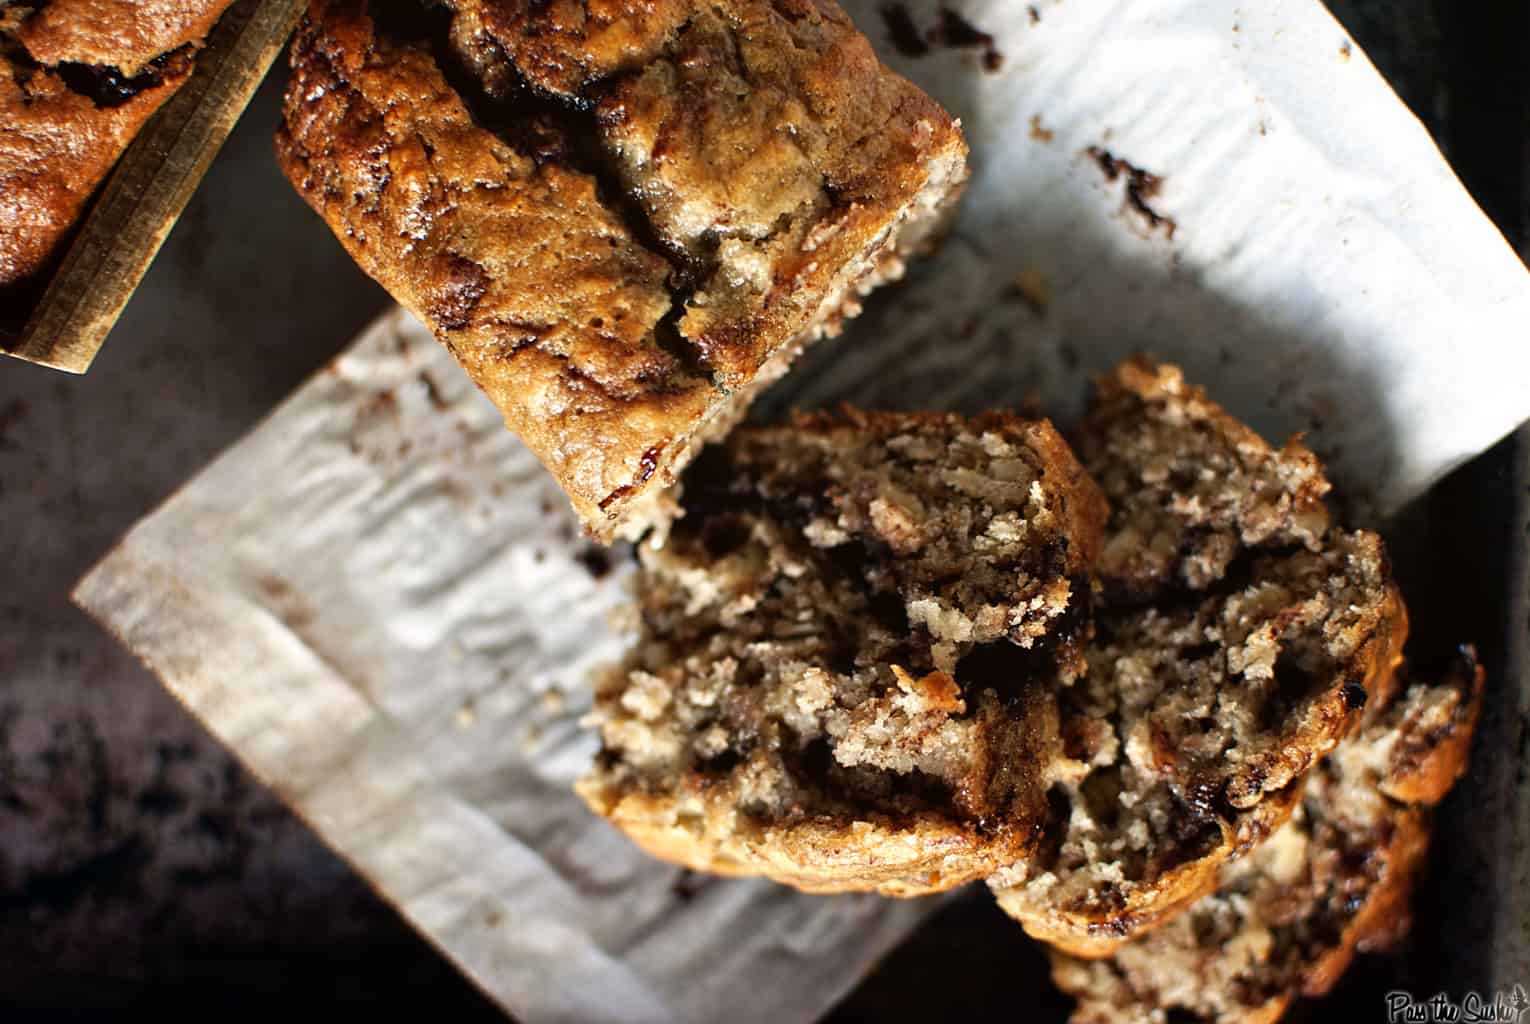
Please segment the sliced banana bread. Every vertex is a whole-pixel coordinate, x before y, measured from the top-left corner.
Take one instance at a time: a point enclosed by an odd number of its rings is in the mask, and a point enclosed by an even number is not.
[[[1222,867],[1219,889],[1153,934],[1124,946],[1107,960],[1086,960],[1054,953],[1053,978],[1079,1001],[1071,1024],[1266,1024],[1279,1018],[1295,997],[1326,994],[1359,951],[1382,950],[1407,932],[1412,887],[1426,857],[1431,805],[1442,798],[1464,769],[1480,700],[1482,674],[1468,650],[1443,683],[1433,686],[1399,684],[1373,698],[1362,732],[1340,744],[1312,774],[1299,812],[1250,857]]]
[[[627,662],[608,676],[593,715],[604,742],[594,771],[579,787],[588,803],[656,855],[708,871],[760,874],[812,891],[877,890],[898,896],[940,890],[980,878],[1030,852],[1046,813],[1042,769],[1057,756],[1056,685],[1080,671],[1091,597],[1090,577],[1105,511],[1100,494],[1051,425],[1003,415],[878,414],[846,409],[839,415],[801,416],[782,428],[744,428],[700,457],[683,479],[683,514],[664,543],[640,547],[641,640]]]
[[[1034,935],[1083,956],[1103,956],[1127,939],[1151,929],[1215,887],[1219,866],[1264,840],[1297,806],[1304,774],[1353,728],[1367,699],[1392,673],[1407,629],[1404,612],[1379,537],[1332,527],[1322,498],[1329,488],[1316,458],[1296,439],[1277,451],[1184,381],[1177,368],[1129,360],[1104,379],[1077,441],[1080,456],[1112,504],[1099,570],[1102,593],[1085,677],[1059,690],[1062,754],[1048,770],[1049,812],[1040,849],[989,879],[1001,905]]]
[[[30,296],[93,194],[145,123],[191,75],[201,41],[232,0],[138,0],[129,3],[94,0],[0,0],[0,303],[20,306],[23,287]]]
[[[911,84],[879,63],[869,43],[832,0],[550,0],[534,3],[315,0],[296,37],[278,156],[287,177],[364,269],[426,323],[555,476],[597,539],[636,535],[666,511],[660,496],[702,443],[736,423],[759,388],[780,376],[802,347],[859,310],[859,296],[894,276],[951,207],[965,179],[965,146],[953,118]]]

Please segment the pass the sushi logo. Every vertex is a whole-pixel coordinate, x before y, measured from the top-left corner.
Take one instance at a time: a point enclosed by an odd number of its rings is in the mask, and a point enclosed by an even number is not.
[[[1489,996],[1469,991],[1458,1003],[1442,992],[1422,1001],[1408,992],[1392,991],[1386,995],[1387,1024],[1521,1024],[1522,1017],[1530,1007],[1530,997],[1522,985],[1516,984],[1512,989],[1496,992]]]

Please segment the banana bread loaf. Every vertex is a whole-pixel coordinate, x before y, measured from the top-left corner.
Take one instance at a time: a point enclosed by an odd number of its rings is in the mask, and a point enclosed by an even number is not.
[[[605,680],[592,715],[604,747],[580,791],[588,803],[655,855],[711,872],[762,874],[811,891],[877,890],[895,896],[942,890],[986,875],[1031,850],[1046,809],[1041,769],[1057,756],[1056,680],[1077,674],[1088,629],[1091,567],[1105,511],[1100,495],[1051,426],[999,415],[878,414],[846,409],[840,416],[801,416],[785,427],[742,429],[702,454],[683,479],[683,514],[664,543],[640,546],[641,639],[629,659]]]
[[[831,0],[449,0],[442,8],[317,0],[299,30],[277,154],[288,177],[364,268],[432,329],[554,474],[597,539],[636,535],[658,510],[659,496],[704,440],[727,431],[759,388],[781,374],[800,348],[858,310],[858,297],[900,269],[952,203],[965,177],[965,146],[952,119],[923,93],[879,64],[868,43]]]
[[[1410,894],[1428,851],[1430,805],[1440,800],[1464,769],[1480,700],[1482,673],[1467,651],[1442,684],[1433,686],[1397,684],[1372,698],[1362,732],[1342,742],[1312,774],[1299,812],[1250,857],[1223,866],[1217,891],[1153,934],[1124,946],[1110,959],[1089,961],[1054,953],[1053,974],[1059,986],[1079,999],[1071,1024],[1267,1024],[1279,1018],[1296,996],[1322,996],[1333,986],[1358,951],[1383,950],[1408,930]]]
[[[231,0],[142,0],[133,3],[97,0],[0,0],[0,56],[7,66],[0,78],[0,223],[0,298],[7,298],[46,267],[96,189],[145,122],[191,74],[196,48]]]
[[[1300,800],[1303,777],[1357,723],[1368,695],[1386,683],[1398,660],[1407,625],[1380,538],[1331,526],[1323,500],[1328,484],[1315,457],[1296,440],[1276,451],[1185,382],[1177,369],[1134,359],[1105,377],[1077,440],[1080,456],[1112,505],[1098,569],[1102,591],[1085,677],[1058,690],[1063,752],[1049,770],[1049,815],[1039,852],[989,879],[1001,905],[1034,935],[1083,956],[1100,956],[1157,925],[1215,887],[1219,865],[1256,845],[1280,825]]]

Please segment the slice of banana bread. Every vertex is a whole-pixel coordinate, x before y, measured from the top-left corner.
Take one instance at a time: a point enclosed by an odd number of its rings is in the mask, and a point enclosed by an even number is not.
[[[1053,974],[1059,986],[1079,999],[1071,1024],[1267,1024],[1280,1017],[1295,997],[1326,994],[1359,951],[1383,950],[1407,931],[1412,887],[1427,854],[1431,805],[1441,799],[1465,767],[1480,700],[1482,673],[1468,651],[1440,686],[1399,685],[1373,698],[1363,731],[1340,744],[1312,775],[1299,813],[1248,858],[1223,866],[1219,889],[1153,934],[1124,946],[1109,959],[1089,961],[1054,953]]]
[[[362,266],[434,331],[559,481],[597,539],[637,535],[659,511],[660,495],[704,440],[727,431],[760,388],[783,373],[801,348],[859,309],[858,297],[894,275],[950,207],[965,177],[965,146],[953,120],[913,85],[880,65],[867,41],[831,0],[553,0],[536,4],[451,0],[443,6],[317,0],[299,30],[277,151],[286,175]]]
[[[140,0],[134,3],[93,0],[0,0],[0,153],[0,302],[6,302],[47,266],[96,189],[142,126],[192,73],[196,47],[232,0]]]
[[[629,659],[604,681],[593,716],[604,746],[580,791],[588,803],[655,855],[704,870],[765,875],[809,891],[877,890],[897,896],[940,890],[983,877],[1031,850],[1046,810],[1041,770],[1056,757],[1055,681],[1077,675],[1089,624],[1090,581],[1105,511],[1100,495],[1051,425],[994,413],[968,420],[953,415],[864,413],[848,408],[838,415],[800,416],[787,427],[741,429],[699,458],[683,479],[683,514],[665,543],[640,546],[641,639]]]
[[[1082,956],[1100,956],[1156,926],[1216,886],[1218,866],[1264,840],[1298,804],[1303,777],[1358,721],[1360,708],[1395,668],[1407,628],[1380,538],[1331,527],[1322,497],[1329,488],[1316,459],[1296,440],[1275,451],[1183,380],[1179,370],[1135,359],[1106,377],[1078,438],[1079,454],[1112,505],[1099,570],[1102,593],[1086,677],[1059,692],[1063,753],[1049,770],[1049,816],[1040,850],[989,879],[1001,905],[1033,934]]]

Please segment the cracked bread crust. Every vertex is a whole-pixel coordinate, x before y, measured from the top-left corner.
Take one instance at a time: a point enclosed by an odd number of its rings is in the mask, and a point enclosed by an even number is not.
[[[233,0],[134,0],[129,4],[118,0],[45,0],[17,31],[17,36],[36,62],[49,66],[65,62],[114,69],[124,77],[134,77],[162,56],[189,44],[199,44]]]
[[[831,0],[696,0],[650,4],[585,2],[536,7],[476,0],[450,0],[458,15],[452,37],[491,94],[506,95],[525,84],[588,110],[625,189],[641,206],[659,241],[682,260],[693,280],[679,330],[725,387],[746,385],[758,365],[801,324],[820,320],[823,294],[844,292],[843,272],[887,226],[888,200],[915,197],[928,185],[931,154],[954,153],[960,142],[942,109],[920,91],[880,66],[868,41]],[[959,176],[961,167],[950,163],[936,173]],[[507,82],[507,65],[522,73]]]
[[[763,875],[812,892],[871,890],[902,896],[943,890],[983,876],[1029,850],[1045,807],[1038,772],[1056,755],[1055,677],[1075,672],[1088,625],[1089,573],[1105,511],[1100,496],[1051,426],[995,414],[979,417],[863,413],[847,408],[838,415],[799,416],[789,427],[742,429],[698,459],[682,483],[685,512],[663,544],[639,548],[642,637],[630,657],[603,682],[591,720],[602,732],[603,751],[579,790],[589,804],[654,854],[699,869]]]
[[[0,138],[0,289],[9,290],[38,275],[49,263],[98,186],[140,129],[192,73],[194,48],[232,0],[160,0],[139,4],[85,0],[52,0],[46,3],[0,2]]]
[[[1220,865],[1242,855],[1280,826],[1300,799],[1303,778],[1356,724],[1367,696],[1384,688],[1400,658],[1407,619],[1379,537],[1330,528],[1321,496],[1329,488],[1315,459],[1295,441],[1276,452],[1182,380],[1177,370],[1136,359],[1103,380],[1079,441],[1080,453],[1112,503],[1100,568],[1102,592],[1086,677],[1059,692],[1063,754],[1052,767],[1049,826],[1038,856],[1008,867],[988,880],[1002,907],[1036,936],[1080,956],[1101,956],[1158,926],[1214,887]]]
[[[716,401],[712,388],[657,343],[654,330],[670,309],[669,263],[644,247],[599,196],[594,178],[569,166],[558,146],[523,153],[478,124],[425,46],[390,42],[356,6],[314,5],[294,42],[285,120],[276,147],[284,171],[308,202],[323,215],[358,263],[431,328],[569,492],[584,517],[601,520],[598,504],[609,493],[655,471],[676,425],[702,420]]]
[[[695,3],[625,0],[533,4],[452,0],[448,24],[433,49],[378,33],[363,4],[316,3],[300,28],[278,154],[287,175],[367,271],[432,328],[554,474],[597,539],[637,535],[658,511],[658,497],[702,443],[735,423],[757,390],[783,372],[801,348],[859,309],[857,297],[892,276],[954,201],[965,175],[965,147],[951,118],[909,83],[879,65],[868,43],[832,3],[765,2]]]
[[[693,0],[510,0],[448,0],[455,14],[451,32],[455,47],[490,92],[504,94],[523,81],[543,92],[574,97],[614,75],[638,71],[661,55],[698,6]]]
[[[1279,1018],[1295,998],[1328,993],[1357,953],[1385,949],[1407,933],[1411,893],[1427,856],[1431,805],[1441,799],[1464,770],[1480,703],[1482,672],[1468,648],[1439,686],[1393,684],[1374,700],[1361,733],[1343,741],[1312,775],[1301,812],[1249,858],[1223,867],[1219,889],[1153,935],[1125,946],[1108,960],[1087,961],[1054,952],[1052,973],[1059,986],[1079,999],[1072,1024],[1163,1024],[1168,1020],[1213,1024],[1266,1024]]]

